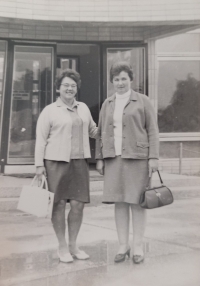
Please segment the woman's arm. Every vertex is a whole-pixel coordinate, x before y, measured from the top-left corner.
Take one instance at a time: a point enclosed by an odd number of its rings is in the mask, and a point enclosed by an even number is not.
[[[145,112],[145,125],[148,137],[149,147],[149,159],[159,159],[159,134],[157,122],[156,115],[154,108],[148,98],[145,98],[144,102],[145,104],[144,108]]]
[[[96,124],[93,119],[90,111],[88,107],[89,115],[90,119],[89,120],[89,137],[97,139],[95,138],[97,138],[97,134],[98,126],[97,128]]]
[[[41,179],[43,173],[46,177],[46,171],[44,165],[44,157],[45,149],[47,144],[47,140],[49,136],[50,128],[50,122],[49,117],[48,110],[49,109],[45,108],[40,115],[38,119],[36,130],[36,136],[35,155],[35,159],[36,173],[36,177],[37,175],[39,182]]]
[[[95,158],[97,159],[96,168],[98,172],[102,175],[104,175],[104,163],[102,151],[102,140],[101,136],[102,128],[102,121],[103,105],[102,107],[99,115],[99,119],[98,128],[96,141],[95,154]]]
[[[103,159],[102,148],[102,124],[103,104],[102,107],[100,111],[99,117],[98,128],[96,138],[95,153],[95,157],[97,160],[101,159],[101,160]]]
[[[155,111],[149,99],[147,97],[146,99],[145,106],[146,126],[147,131],[148,135],[149,145],[149,163],[148,161],[149,169],[149,177],[151,177],[153,172],[155,172],[158,170],[159,166],[159,133],[158,128]]]
[[[157,159],[149,159],[148,165],[149,167],[149,177],[151,177],[153,172],[156,172],[158,170],[159,166],[159,160]]]

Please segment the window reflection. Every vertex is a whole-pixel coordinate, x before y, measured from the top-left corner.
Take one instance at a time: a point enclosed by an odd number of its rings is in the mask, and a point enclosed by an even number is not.
[[[39,114],[44,107],[52,101],[52,48],[40,47],[19,47],[15,47],[14,60],[13,82],[12,89],[12,104],[9,139],[9,163],[33,163],[35,142],[36,125]]]
[[[159,61],[158,95],[158,119],[159,129],[161,133],[168,132],[200,132],[200,60],[193,61],[189,60],[179,60],[167,61]]]
[[[2,117],[2,109],[3,99],[4,87],[5,71],[6,52],[7,47],[7,43],[4,41],[0,41],[0,136],[1,134],[1,127],[2,121],[1,123]]]

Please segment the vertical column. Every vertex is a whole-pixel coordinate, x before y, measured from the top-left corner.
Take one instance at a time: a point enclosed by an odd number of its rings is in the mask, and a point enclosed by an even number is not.
[[[147,40],[148,48],[148,85],[149,97],[155,109],[155,110],[157,114],[157,100],[158,102],[157,95],[157,89],[158,79],[157,81],[158,73],[157,57],[156,52],[156,40],[149,40],[148,42]]]

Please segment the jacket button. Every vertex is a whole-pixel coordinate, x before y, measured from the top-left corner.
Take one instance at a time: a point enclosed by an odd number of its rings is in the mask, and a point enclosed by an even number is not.
[[[125,148],[122,149],[125,150]]]

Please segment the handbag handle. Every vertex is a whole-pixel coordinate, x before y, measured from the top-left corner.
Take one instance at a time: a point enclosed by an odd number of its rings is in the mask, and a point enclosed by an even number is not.
[[[163,185],[163,181],[160,174],[159,170],[157,170],[157,174],[158,173],[161,185]],[[152,176],[150,177],[149,178],[147,186],[147,189],[151,188],[150,187],[150,182],[152,178]]]
[[[42,177],[42,179],[40,187],[42,189],[45,184],[46,186],[46,190],[48,190],[48,186],[46,178],[43,174]],[[35,176],[32,181],[31,184],[32,187],[35,182],[37,178],[37,176]]]

